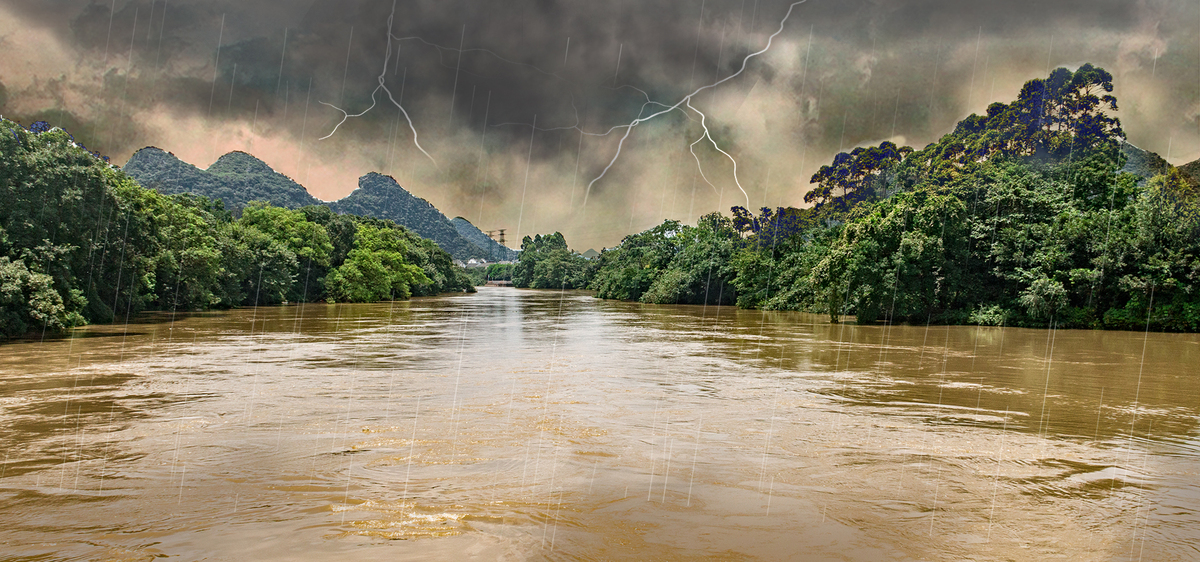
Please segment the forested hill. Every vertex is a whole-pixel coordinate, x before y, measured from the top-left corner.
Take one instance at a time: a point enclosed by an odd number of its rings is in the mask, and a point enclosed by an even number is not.
[[[1160,174],[1168,173],[1173,168],[1166,160],[1156,153],[1144,150],[1128,142],[1122,142],[1120,151],[1125,158],[1125,164],[1119,171],[1132,174],[1140,178],[1140,183]],[[1194,162],[1185,166],[1194,166],[1198,162]]]
[[[374,173],[359,178],[359,188],[345,198],[331,203],[322,202],[309,194],[305,187],[271,168],[268,164],[245,152],[235,151],[223,155],[206,170],[199,169],[156,147],[147,147],[135,153],[122,169],[142,185],[168,195],[188,193],[223,202],[227,209],[237,213],[252,201],[265,201],[280,207],[295,209],[311,205],[326,205],[336,212],[389,220],[407,227],[424,237],[431,239],[457,259],[485,258],[490,260],[513,259],[489,256],[496,255],[512,255],[513,251],[503,247],[483,247],[460,234],[458,229],[433,205],[402,188],[392,178]]]
[[[457,259],[488,258],[488,252],[481,249],[462,236],[446,216],[426,200],[414,196],[402,187],[391,177],[372,172],[359,178],[359,187],[346,197],[328,204],[334,212],[366,216],[394,221],[435,242]]]
[[[286,176],[275,171],[264,162],[245,152],[235,151],[223,155],[206,170],[202,170],[177,158],[173,154],[154,147],[147,147],[136,152],[122,169],[142,185],[168,195],[188,193],[222,201],[228,209],[238,212],[251,201],[265,201],[277,206],[293,209],[323,203],[310,195],[304,187]]]
[[[968,115],[949,133],[920,150],[885,142],[840,153],[810,178],[815,187],[804,196],[813,207],[751,210],[735,206],[731,217],[712,212],[692,227],[674,220],[626,238],[595,260],[572,262],[545,250],[547,238],[527,240],[512,278],[517,285],[519,271],[532,271],[544,287],[584,283],[602,297],[656,303],[735,304],[744,308],[786,309],[825,313],[835,320],[852,315],[858,323],[893,322],[1122,329],[1200,332],[1200,189],[1195,181],[1196,162],[1176,169],[1159,156],[1128,144],[1120,124],[1111,73],[1086,63],[1074,71],[1062,67],[1026,83],[1011,103],[992,103],[984,114]],[[555,252],[566,246],[558,237],[551,237]]]
[[[1197,160],[1181,166],[1178,169],[1189,182],[1192,186],[1200,186],[1200,160]]]
[[[461,235],[478,247],[488,252],[488,261],[511,261],[516,260],[519,252],[500,244],[488,236],[464,217],[456,217],[450,221]]]
[[[78,325],[126,320],[141,310],[185,311],[311,301],[370,302],[474,289],[464,270],[454,265],[450,255],[434,243],[391,221],[335,213],[322,204],[290,209],[258,201],[247,204],[236,219],[220,203],[192,194],[167,195],[144,187],[96,153],[87,152],[66,131],[38,121],[28,128],[0,119],[0,337],[61,332]],[[267,174],[265,164],[255,170],[254,160],[240,157],[223,159],[242,173]]]

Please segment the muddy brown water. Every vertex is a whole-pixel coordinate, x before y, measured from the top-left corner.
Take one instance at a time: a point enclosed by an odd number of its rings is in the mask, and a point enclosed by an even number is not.
[[[691,306],[655,306],[598,300],[584,293],[484,287],[478,293],[367,305],[307,305],[140,317],[134,324],[81,328],[71,338],[0,345],[0,557],[4,560],[331,560],[1200,560],[1200,336],[1175,334],[932,326],[855,326],[812,315]]]

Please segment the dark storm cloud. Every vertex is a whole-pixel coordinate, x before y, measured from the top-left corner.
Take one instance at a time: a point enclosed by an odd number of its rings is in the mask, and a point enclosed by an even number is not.
[[[618,1],[396,1],[388,65],[388,18],[394,3],[386,0],[269,2],[125,1],[94,3],[13,1],[3,7],[20,22],[4,41],[39,32],[62,44],[59,67],[49,71],[13,64],[4,67],[8,115],[25,118],[57,116],[88,143],[122,160],[139,147],[206,135],[226,140],[194,153],[210,159],[242,137],[268,162],[301,179],[323,165],[333,186],[311,185],[321,197],[341,196],[367,167],[391,173],[449,212],[530,230],[576,229],[584,244],[611,244],[630,228],[642,228],[667,216],[687,219],[723,204],[799,203],[811,172],[838,149],[894,137],[918,146],[935,139],[968,113],[1014,96],[1021,83],[1054,67],[1093,62],[1114,72],[1125,130],[1136,144],[1191,160],[1200,149],[1197,92],[1200,14],[1191,3],[1096,1],[973,3],[917,0],[890,2],[810,0],[797,7],[768,54],[754,60],[741,76],[694,99],[716,140],[738,159],[740,188],[725,157],[709,146],[696,145],[706,175],[700,178],[688,147],[701,133],[698,114],[677,111],[636,127],[609,175],[592,187],[588,216],[575,216],[588,183],[610,163],[620,134],[583,138],[575,130],[540,130],[529,140],[534,116],[540,129],[580,127],[598,133],[636,118],[648,99],[671,105],[701,85],[729,76],[776,31],[789,3],[776,0]],[[342,117],[322,101],[356,113],[367,108],[381,71],[392,94],[400,96],[437,168],[415,150],[406,122],[378,91],[374,110],[341,126],[334,138],[319,142]]]

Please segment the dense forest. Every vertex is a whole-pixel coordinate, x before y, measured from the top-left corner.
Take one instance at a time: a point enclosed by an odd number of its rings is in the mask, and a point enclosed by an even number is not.
[[[519,261],[511,268],[511,281],[515,287],[546,289],[571,289],[584,288],[587,283],[587,260],[577,253],[569,250],[562,234],[556,233],[544,236],[524,237]]]
[[[293,209],[314,205],[326,205],[336,212],[388,220],[404,226],[425,238],[431,239],[457,259],[464,261],[474,258],[484,258],[494,261],[514,260],[516,252],[499,244],[461,217],[451,221],[430,203],[409,193],[392,178],[375,173],[369,173],[359,178],[359,187],[343,199],[326,203],[310,195],[305,187],[273,169],[263,161],[245,152],[233,151],[222,156],[204,171],[181,160],[170,153],[154,147],[147,147],[136,152],[123,167],[123,171],[141,185],[169,195],[186,193],[220,201],[235,214],[254,201],[264,201],[276,206]]]
[[[220,202],[185,194],[165,195],[137,184],[132,178],[76,143],[66,131],[39,122],[27,129],[12,121],[1,120],[6,134],[0,135],[0,337],[57,332],[82,324],[125,320],[141,310],[184,311],[317,300],[363,302],[475,289],[460,267],[453,265],[450,255],[435,244],[390,221],[338,214],[323,205],[289,209],[258,202],[248,204],[237,219]]]
[[[284,175],[274,171],[264,162],[245,152],[235,151],[223,155],[204,171],[179,159],[172,154],[155,147],[146,147],[133,154],[121,169],[139,184],[167,195],[188,194],[203,196],[215,201],[221,201],[227,209],[236,213],[253,201],[264,201],[276,206],[294,209],[311,205],[318,205],[323,203],[309,194],[303,186]]]
[[[1110,73],[1086,64],[1074,72],[1063,68],[1026,83],[1013,103],[993,103],[984,115],[967,116],[953,131],[920,150],[885,142],[840,153],[813,175],[808,208],[743,209],[705,215],[693,227],[672,220],[623,240],[591,261],[570,250],[561,233],[525,237],[517,264],[469,278],[438,245],[390,221],[336,213],[327,206],[279,207],[263,201],[248,202],[237,217],[220,202],[188,194],[166,195],[144,187],[60,130],[39,122],[27,129],[9,120],[0,121],[8,133],[0,136],[0,337],[61,331],[77,325],[126,319],[140,310],[191,310],[318,300],[364,302],[466,290],[486,279],[509,278],[517,287],[595,290],[598,297],[655,303],[732,304],[746,308],[811,311],[868,323],[877,321],[1200,331],[1200,191],[1191,165],[1177,168],[1124,142]],[[235,155],[217,170],[227,175],[266,174],[247,156]]]
[[[474,258],[490,258],[489,252],[461,235],[455,225],[433,205],[424,199],[414,196],[402,187],[391,177],[372,172],[360,177],[358,188],[343,198],[328,204],[335,212],[363,216],[372,216],[404,224],[418,234],[435,241],[455,258],[464,261]]]
[[[858,323],[903,322],[1200,331],[1200,190],[1191,175],[1125,143],[1110,73],[1089,64],[1073,72],[1064,68],[1025,84],[1015,102],[991,104],[984,115],[971,115],[936,142],[918,151],[888,142],[839,154],[811,178],[816,187],[805,196],[812,208],[764,208],[757,214],[736,206],[729,217],[707,214],[694,227],[671,221],[627,238],[592,262],[573,261],[544,251],[548,238],[558,245],[562,235],[525,240],[518,270],[535,273],[523,287],[588,286],[600,297],[656,303],[736,304],[741,307],[819,312],[835,320],[852,314]],[[548,258],[563,266],[541,266]]]

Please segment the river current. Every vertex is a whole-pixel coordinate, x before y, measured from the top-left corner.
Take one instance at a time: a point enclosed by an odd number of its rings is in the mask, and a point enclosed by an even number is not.
[[[814,315],[698,306],[658,306],[598,300],[585,293],[484,287],[476,293],[368,305],[310,304],[185,314],[153,313],[119,325],[85,327],[64,338],[0,344],[0,560],[332,560],[1197,560],[1200,552],[1200,335],[954,326],[859,326]]]

